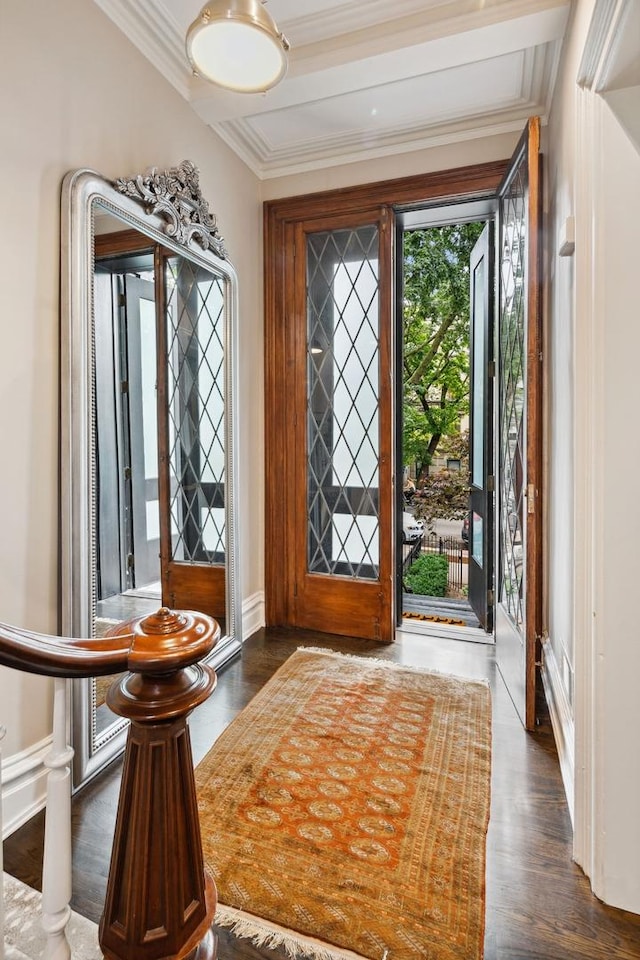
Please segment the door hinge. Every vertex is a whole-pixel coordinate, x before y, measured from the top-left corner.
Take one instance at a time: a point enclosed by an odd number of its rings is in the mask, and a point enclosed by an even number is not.
[[[532,482],[527,485],[527,514],[534,514],[535,510],[535,486]]]
[[[124,293],[119,293],[118,296],[118,306],[121,307],[125,307],[126,303],[126,298]]]
[[[495,603],[495,595],[493,589],[489,589],[487,592],[487,603],[488,607],[493,607]]]
[[[128,466],[124,468],[124,479],[126,480],[130,480],[131,478],[131,468]]]
[[[496,365],[495,361],[489,361],[487,364],[487,376],[490,378],[495,378],[496,372]]]
[[[487,475],[487,492],[495,492],[495,475]]]
[[[128,393],[129,389],[129,387],[128,380],[125,380],[121,381],[121,392],[124,394]]]
[[[130,552],[127,556],[127,568],[129,569],[133,569],[135,565],[135,561],[134,554]]]

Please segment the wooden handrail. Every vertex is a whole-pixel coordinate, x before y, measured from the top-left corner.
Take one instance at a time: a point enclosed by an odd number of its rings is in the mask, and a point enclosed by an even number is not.
[[[135,672],[142,666],[149,672],[170,672],[206,657],[214,645],[215,622],[191,611],[182,611],[171,620],[170,631],[165,620],[164,633],[153,634],[151,640],[140,625],[140,619],[118,627],[118,633],[112,636],[88,639],[63,638],[26,631],[0,622],[0,664],[23,672],[54,677],[75,678],[106,676],[127,670]],[[156,618],[163,615],[163,609],[151,616]]]
[[[218,944],[211,930],[217,899],[215,884],[204,868],[187,716],[212,693],[217,681],[213,669],[199,662],[213,649],[220,636],[220,626],[208,616],[189,611],[173,612],[164,607],[155,614],[119,625],[102,639],[78,640],[39,635],[0,624],[0,664],[27,672],[69,678],[105,675],[128,670],[111,685],[106,698],[111,709],[130,720],[105,905],[99,932],[100,947],[107,960],[182,960],[192,955],[199,960],[215,960]]]

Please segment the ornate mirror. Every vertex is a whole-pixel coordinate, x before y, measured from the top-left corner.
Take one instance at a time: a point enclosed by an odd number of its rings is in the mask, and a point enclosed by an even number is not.
[[[100,636],[123,620],[153,612],[161,605],[206,612],[221,622],[222,638],[209,659],[217,668],[238,652],[241,645],[241,599],[236,556],[236,393],[237,279],[214,220],[200,192],[197,169],[187,160],[172,170],[111,182],[86,169],[67,174],[62,188],[61,452],[62,632],[68,636]],[[123,748],[127,724],[111,712],[104,701],[109,678],[71,682],[71,722],[75,787],[87,781]]]

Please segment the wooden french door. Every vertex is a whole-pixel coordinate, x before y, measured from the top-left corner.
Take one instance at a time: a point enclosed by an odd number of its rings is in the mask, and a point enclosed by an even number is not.
[[[471,334],[470,338],[471,380],[470,403],[470,458],[468,572],[469,602],[483,628],[490,633],[493,629],[494,609],[494,591],[493,548],[494,532],[493,397],[493,355],[494,253],[493,237],[494,223],[486,224],[473,249],[470,260],[470,286]]]
[[[157,248],[156,253],[158,372],[158,417],[161,580],[163,604],[176,608],[193,608],[220,619],[225,617],[226,603],[225,538],[225,462],[224,331],[225,281],[187,258]]]
[[[290,582],[292,626],[390,642],[393,637],[392,566],[391,365],[390,276],[392,230],[388,211],[384,208],[356,215],[323,217],[293,225],[292,310],[288,318],[292,337],[291,394],[284,384],[282,401],[291,408],[291,523],[286,527],[293,575]]]
[[[542,333],[539,279],[540,208],[539,118],[532,118],[523,134],[498,193],[499,201],[498,269],[499,273],[498,367],[498,556],[496,622],[496,650],[499,667],[520,716],[527,730],[535,726],[536,667],[542,616],[542,520],[541,495],[542,473]]]
[[[394,432],[392,393],[391,308],[393,281],[393,207],[424,207],[440,200],[494,195],[507,164],[502,161],[272,201],[265,204],[265,587],[266,621],[270,626],[301,627],[389,641],[393,639],[393,574],[395,557],[392,479]],[[354,352],[368,336],[376,341],[375,350],[356,359],[347,343],[346,328],[338,339],[335,358],[313,339],[313,332],[324,335],[341,316],[336,286],[356,277],[355,261],[372,262],[371,226],[377,239],[376,335],[347,323]],[[310,272],[312,261],[324,275],[325,300],[318,299],[318,276]],[[353,307],[366,296],[358,280],[347,299]],[[376,417],[367,415],[372,391],[378,391]],[[352,467],[348,470],[341,456],[348,445],[352,455]],[[318,318],[315,329],[309,326],[309,300]],[[373,448],[378,466],[366,465]],[[350,401],[350,414],[341,409],[346,397]],[[334,242],[341,255],[328,252]],[[323,252],[320,234],[329,245]],[[326,471],[319,460],[326,457]]]

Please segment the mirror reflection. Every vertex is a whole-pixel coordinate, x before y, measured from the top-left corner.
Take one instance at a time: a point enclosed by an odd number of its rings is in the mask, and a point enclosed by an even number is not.
[[[63,631],[69,635],[103,636],[125,620],[155,612],[160,605],[206,612],[219,620],[223,636],[210,661],[217,667],[239,650],[239,589],[234,558],[228,546],[236,542],[233,502],[234,402],[235,277],[216,232],[200,229],[189,211],[203,212],[215,224],[193,184],[193,165],[166,171],[161,183],[183,192],[176,207],[181,218],[187,209],[186,239],[175,240],[177,213],[170,211],[170,229],[156,210],[165,213],[173,195],[149,212],[150,203],[137,203],[89,170],[67,176],[64,191],[71,210],[63,247],[69,261],[63,265],[63,310],[66,302],[70,323],[61,348],[70,373],[66,399],[71,414],[63,441],[63,481],[72,489],[68,511],[63,497]],[[72,701],[75,785],[82,783],[111,759],[124,743],[124,722],[109,711],[105,697],[113,677],[74,682]],[[136,177],[135,189],[148,181]]]

